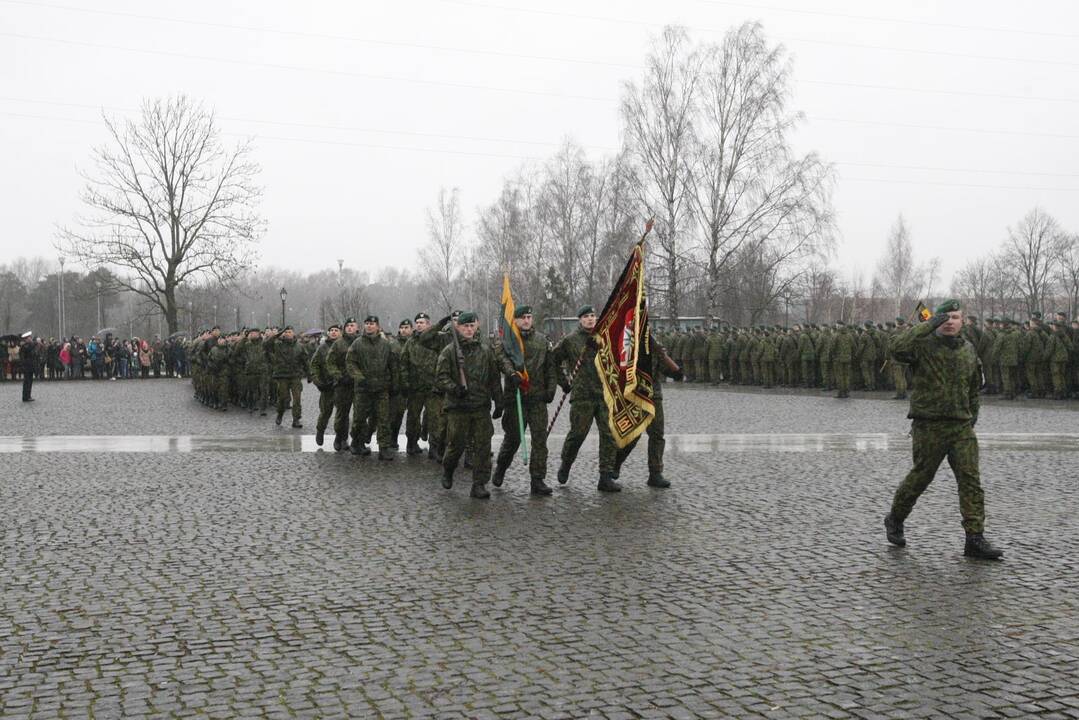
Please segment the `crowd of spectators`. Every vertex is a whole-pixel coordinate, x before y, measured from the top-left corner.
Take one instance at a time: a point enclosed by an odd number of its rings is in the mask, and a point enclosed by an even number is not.
[[[68,339],[34,338],[35,380],[72,380],[85,379],[108,380],[189,376],[188,360],[183,338],[171,338],[164,340],[157,336],[149,340],[136,337],[121,339],[111,335],[95,336],[85,340],[74,336]],[[0,357],[0,381],[22,379],[22,365],[19,360],[19,340],[13,336],[6,336]]]

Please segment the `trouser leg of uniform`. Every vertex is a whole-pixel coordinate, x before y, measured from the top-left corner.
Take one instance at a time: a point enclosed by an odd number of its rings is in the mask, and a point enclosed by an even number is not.
[[[849,394],[850,380],[850,362],[835,362],[833,365],[833,373],[835,377],[835,385],[839,396],[844,396]]]
[[[580,448],[589,432],[593,417],[591,402],[584,400],[573,402],[571,398],[569,419],[570,429],[566,436],[561,453],[561,463],[563,467],[568,469],[572,465],[576,458]]]
[[[1026,372],[1027,385],[1029,392],[1032,397],[1037,397],[1041,395],[1040,376],[1037,364],[1033,363],[1027,363],[1025,368]]]
[[[826,390],[830,390],[833,388],[832,365],[829,361],[824,361],[820,363],[822,387]]]
[[[278,416],[283,416],[285,411],[288,397],[288,387],[289,380],[285,378],[274,379],[273,385],[276,398],[275,403],[275,409]]]
[[[893,364],[893,374],[895,389],[897,395],[906,395],[908,389],[907,384],[906,372],[907,368],[906,365],[900,364]]]
[[[300,422],[302,415],[302,405],[301,401],[303,386],[303,382],[298,378],[289,380],[288,386],[291,396],[292,417],[294,422]]]
[[[503,430],[503,437],[497,454],[496,465],[500,468],[508,468],[521,444],[521,438],[518,423],[516,402],[507,405],[501,420],[501,426]]]
[[[406,406],[405,430],[407,441],[412,444],[417,441],[421,435],[422,427],[422,416],[428,393],[424,391],[413,390],[408,396]]]
[[[1007,399],[1014,398],[1016,391],[1017,366],[1013,365],[1001,365],[1001,371],[1003,391]]]
[[[601,474],[614,472],[617,449],[608,422],[608,409],[605,401],[601,399],[591,402],[590,412],[596,423],[599,436],[599,470]]]
[[[1063,398],[1067,390],[1066,375],[1066,363],[1062,362],[1053,362],[1051,365],[1051,373],[1054,396],[1058,398]]]
[[[920,496],[932,481],[939,466],[948,454],[949,448],[948,439],[944,436],[938,423],[913,423],[911,432],[912,444],[913,466],[895,492],[891,509],[893,517],[901,521],[908,517]]]
[[[802,373],[801,377],[803,386],[808,388],[816,386],[815,379],[815,374],[812,361],[803,359],[801,362],[802,368]]]
[[[333,425],[335,441],[344,441],[347,437],[350,429],[349,418],[353,400],[353,390],[351,387],[339,384],[333,389],[334,401],[334,416]]]
[[[429,444],[434,443],[439,449],[444,449],[446,442],[446,430],[445,399],[442,393],[430,393],[424,412],[428,419],[428,434]]]
[[[370,426],[368,422],[369,415],[375,411],[375,394],[369,392],[356,390],[353,395],[350,434],[353,443],[368,444],[371,438]]]
[[[319,412],[316,424],[316,430],[319,432],[324,432],[328,426],[330,418],[334,410],[334,393],[333,389],[319,390]]]
[[[378,441],[379,449],[390,448],[396,444],[396,436],[392,435],[391,401],[388,391],[374,392],[373,412],[370,416],[373,430]],[[487,442],[490,446],[490,435]],[[492,429],[490,434],[494,434]],[[487,460],[489,465],[489,456]]]
[[[473,484],[485,485],[490,480],[491,472],[491,452],[493,432],[493,422],[487,410],[468,412],[468,440],[467,444],[471,455]]]
[[[389,397],[390,408],[389,412],[390,422],[390,446],[398,447],[398,439],[401,427],[404,421],[408,403],[408,395],[399,393],[393,395]]]
[[[959,503],[964,530],[969,533],[983,533],[985,516],[984,505],[984,493],[980,483],[979,450],[976,435],[968,423],[948,431],[950,443],[947,455],[948,462],[957,480]]]
[[[647,450],[648,460],[648,468],[650,477],[661,475],[663,470],[663,461],[665,446],[664,423],[664,416],[662,396],[654,397],[655,416],[646,430],[648,438]]]
[[[218,404],[224,408],[229,402],[229,390],[228,377],[225,375],[221,375],[217,380],[217,384],[216,391]]]
[[[548,413],[547,404],[541,400],[523,406],[525,414],[525,424],[529,431],[531,442],[529,464],[530,479],[534,481],[542,481],[546,477],[549,452],[547,444],[547,435]]]
[[[31,400],[33,379],[33,373],[28,372],[24,373],[22,387],[22,400],[27,401]]]

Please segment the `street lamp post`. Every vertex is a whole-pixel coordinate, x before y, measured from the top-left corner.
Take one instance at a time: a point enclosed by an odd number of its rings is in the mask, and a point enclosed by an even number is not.
[[[97,319],[98,327],[102,328],[104,325],[102,314],[101,299],[101,285],[100,280],[95,280],[95,286],[97,298]]]
[[[63,299],[64,269],[65,259],[63,255],[59,256],[60,271],[58,279],[58,330],[60,338],[64,337],[64,314]]]
[[[193,304],[191,300],[187,300],[187,308],[189,319],[189,327],[191,336],[194,337],[194,329],[193,308]]]
[[[287,291],[283,286],[280,290],[281,308],[281,327],[284,328],[286,321],[286,303]]]

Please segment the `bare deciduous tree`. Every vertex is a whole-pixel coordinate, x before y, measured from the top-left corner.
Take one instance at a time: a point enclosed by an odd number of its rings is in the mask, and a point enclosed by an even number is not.
[[[759,23],[747,23],[728,33],[721,45],[706,48],[700,93],[700,121],[693,146],[692,201],[703,238],[708,314],[716,314],[729,264],[747,243],[760,246],[764,255],[763,247],[779,243],[787,247],[777,255],[789,263],[831,246],[832,211],[829,202],[833,171],[814,154],[793,158],[786,135],[798,122],[800,115],[788,111],[790,65],[781,46],[769,46]]]
[[[460,266],[460,257],[464,246],[463,235],[464,231],[461,216],[458,187],[448,191],[443,187],[439,193],[436,208],[428,210],[428,222],[429,240],[427,246],[421,253],[421,265],[432,293],[431,302],[443,304],[447,313],[451,310],[455,298],[456,282]]]
[[[981,256],[970,261],[954,275],[951,286],[952,292],[955,296],[964,299],[969,307],[974,307],[977,315],[983,318],[988,314],[992,312],[994,284],[994,264],[991,256]]]
[[[1008,228],[1008,237],[1004,245],[1004,252],[1015,273],[1017,286],[1025,298],[1028,312],[1040,311],[1051,285],[1051,278],[1059,257],[1059,250],[1063,235],[1058,222],[1039,207],[1034,207],[1016,226]]]
[[[653,290],[664,302],[667,315],[678,316],[681,290],[679,280],[680,238],[689,221],[690,203],[689,178],[695,104],[702,68],[702,54],[691,47],[685,29],[668,26],[657,40],[646,61],[645,75],[640,86],[629,82],[625,87],[622,102],[622,114],[627,146],[640,168],[640,192],[642,204],[656,213],[656,242],[652,249],[661,262],[657,272],[664,286]]]
[[[81,198],[89,213],[79,218],[79,229],[61,228],[57,242],[59,249],[89,268],[115,270],[116,288],[136,293],[163,313],[170,333],[177,331],[177,290],[186,282],[209,278],[227,286],[252,265],[254,246],[264,226],[255,208],[262,192],[256,181],[260,169],[250,158],[250,143],[225,148],[212,113],[183,95],[165,100],[161,99],[144,101],[139,120],[104,119],[111,141],[93,152],[97,174],[84,174],[86,184]]]

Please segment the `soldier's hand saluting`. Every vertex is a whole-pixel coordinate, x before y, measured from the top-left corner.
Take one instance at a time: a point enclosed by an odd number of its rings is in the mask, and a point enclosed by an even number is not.
[[[950,319],[950,314],[954,312],[959,312],[960,308],[959,303],[954,300],[950,300],[937,307],[935,313],[929,320],[930,327],[935,330],[945,323]]]

